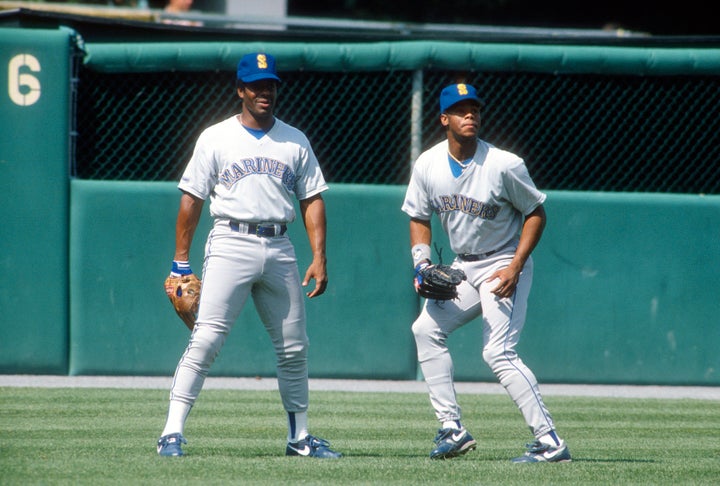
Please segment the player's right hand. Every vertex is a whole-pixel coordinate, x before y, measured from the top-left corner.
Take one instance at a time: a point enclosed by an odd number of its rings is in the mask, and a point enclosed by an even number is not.
[[[418,292],[423,282],[423,279],[421,271],[425,268],[431,265],[431,261],[426,259],[418,263],[415,267],[415,275],[413,280],[415,291]]]

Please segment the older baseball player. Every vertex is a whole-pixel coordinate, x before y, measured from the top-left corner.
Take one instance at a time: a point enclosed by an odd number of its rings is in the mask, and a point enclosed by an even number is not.
[[[156,445],[160,456],[181,456],[185,421],[198,396],[208,372],[249,297],[253,301],[276,352],[279,389],[288,424],[286,455],[336,459],[342,455],[330,449],[328,442],[308,434],[308,383],[306,319],[302,287],[315,279],[315,287],[306,294],[311,298],[322,295],[327,285],[326,262],[326,225],[325,206],[321,193],[328,189],[315,155],[305,134],[274,117],[279,79],[273,55],[253,52],[242,57],[237,68],[237,93],[242,101],[242,112],[208,128],[201,134],[178,186],[182,192],[176,226],[176,247],[171,274],[192,274],[188,261],[191,243],[205,200],[210,199],[209,211],[215,223],[206,240],[202,288],[197,319],[188,345],[177,366],[172,386],[166,424]],[[297,198],[314,257],[301,281],[294,248],[286,233],[287,225],[296,219],[293,198]]]
[[[416,270],[431,263],[431,217],[435,212],[448,235],[451,248],[457,256],[452,265],[465,271],[467,279],[458,286],[458,299],[445,301],[426,300],[420,315],[412,326],[419,361],[429,392],[430,400],[441,427],[435,439],[435,447],[429,455],[433,460],[459,456],[476,447],[476,442],[463,425],[454,387],[453,365],[446,341],[451,332],[482,315],[483,339],[482,356],[520,410],[535,439],[524,455],[513,459],[516,463],[553,462],[571,461],[571,456],[565,442],[559,437],[532,372],[518,357],[516,349],[525,320],[533,270],[531,253],[541,238],[546,219],[543,203],[547,196],[535,188],[523,160],[478,138],[483,102],[472,85],[455,84],[443,88],[440,97],[440,121],[447,133],[447,139],[421,154],[414,165],[402,210],[410,216],[411,253]]]

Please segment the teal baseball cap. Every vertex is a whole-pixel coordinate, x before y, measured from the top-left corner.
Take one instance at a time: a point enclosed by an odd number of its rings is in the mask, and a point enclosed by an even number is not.
[[[476,90],[473,86],[462,83],[447,86],[442,91],[440,95],[440,113],[446,113],[447,109],[459,102],[466,100],[473,100],[483,107],[484,101],[479,96]]]
[[[272,79],[281,82],[281,80],[278,76],[276,70],[276,63],[275,59],[272,55],[264,53],[251,53],[243,56],[238,64],[237,73],[237,79],[245,83],[249,83],[265,79]]]

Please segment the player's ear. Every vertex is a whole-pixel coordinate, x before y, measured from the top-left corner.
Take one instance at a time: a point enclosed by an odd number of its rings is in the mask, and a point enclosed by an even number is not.
[[[443,127],[447,127],[449,125],[449,121],[448,116],[446,113],[442,113],[440,116],[440,122]]]
[[[244,90],[245,84],[242,80],[238,79],[236,81],[236,91],[239,97],[242,99],[244,98]]]

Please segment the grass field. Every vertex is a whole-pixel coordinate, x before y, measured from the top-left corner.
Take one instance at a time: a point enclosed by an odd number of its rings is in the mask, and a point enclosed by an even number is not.
[[[311,394],[310,432],[331,441],[333,447],[346,455],[341,460],[321,460],[284,456],[286,424],[277,391],[203,390],[184,432],[189,441],[183,458],[160,458],[154,448],[165,419],[168,390],[143,389],[33,388],[0,387],[0,485],[54,484],[409,484],[461,485],[466,484],[530,485],[535,484],[645,484],[718,484],[720,480],[720,402],[712,400],[677,400],[570,397],[545,397],[562,435],[569,443],[574,459],[568,464],[513,465],[508,459],[524,452],[524,444],[532,440],[517,409],[505,395],[459,395],[466,426],[478,441],[478,448],[462,457],[446,461],[431,461],[428,456],[437,427],[426,393],[371,393],[316,391]]]

